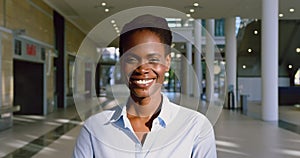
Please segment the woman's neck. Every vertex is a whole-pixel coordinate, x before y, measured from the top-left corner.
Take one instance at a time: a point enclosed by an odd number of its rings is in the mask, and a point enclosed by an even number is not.
[[[159,94],[145,98],[140,99],[132,98],[131,96],[127,103],[127,113],[130,115],[138,117],[150,117],[155,113],[160,110],[162,102],[162,97],[160,93]]]

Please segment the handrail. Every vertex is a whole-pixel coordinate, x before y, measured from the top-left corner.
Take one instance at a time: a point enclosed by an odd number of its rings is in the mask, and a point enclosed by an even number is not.
[[[8,106],[0,107],[0,114],[2,114],[14,112],[20,111],[21,108],[20,105],[15,105],[17,106]]]

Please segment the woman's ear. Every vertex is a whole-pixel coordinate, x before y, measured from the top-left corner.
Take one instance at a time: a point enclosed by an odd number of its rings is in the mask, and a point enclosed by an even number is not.
[[[166,57],[166,63],[165,64],[166,68],[166,72],[170,70],[171,62],[171,56],[169,53]]]

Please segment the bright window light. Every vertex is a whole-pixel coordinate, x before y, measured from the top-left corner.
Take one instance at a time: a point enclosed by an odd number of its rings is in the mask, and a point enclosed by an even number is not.
[[[300,70],[299,68],[295,75],[294,81],[295,85],[300,85]]]
[[[169,77],[169,72],[166,72],[165,75],[165,77]]]

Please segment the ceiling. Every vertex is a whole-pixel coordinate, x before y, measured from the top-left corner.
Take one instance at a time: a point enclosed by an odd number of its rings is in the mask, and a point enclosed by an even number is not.
[[[124,14],[123,18],[119,18],[119,22],[123,20],[125,15],[128,16],[132,16],[144,13],[144,6],[156,6],[149,9],[149,12],[158,14],[162,14],[166,17],[173,18],[183,16],[182,18],[187,18],[185,14],[189,12],[194,19],[202,19],[213,18],[215,19],[229,17],[234,17],[238,16],[242,18],[255,18],[260,19],[261,15],[262,0],[175,0],[177,1],[171,0],[42,0],[45,2],[82,30],[83,32],[87,33],[99,23],[109,17],[117,14],[121,17],[121,13],[129,9],[140,7],[139,11],[128,14]],[[283,14],[282,19],[300,19],[300,0],[279,0],[279,13]],[[294,8],[296,10],[292,13],[288,12],[290,8]],[[196,7],[193,5],[196,1],[200,5]],[[102,2],[106,2],[106,6],[101,6]],[[194,9],[194,13],[190,13],[190,8]],[[105,12],[105,9],[109,9],[109,12]]]
[[[74,24],[82,31],[87,34],[87,38],[99,45],[108,46],[112,42],[117,41],[118,36],[111,22],[113,19],[120,29],[126,23],[135,17],[142,14],[149,13],[163,17],[189,19],[186,15],[187,13],[191,14],[191,18],[198,19],[206,19],[210,18],[217,19],[229,17],[239,17],[249,19],[261,19],[262,0],[42,0]],[[296,38],[298,38],[300,34],[293,32],[289,26],[298,30],[300,30],[296,21],[300,20],[300,0],[279,0],[279,13],[284,15],[278,19],[283,19],[279,23],[285,22],[292,23],[289,25],[280,25],[280,51],[279,58],[280,66],[284,69],[286,64],[299,63],[299,55],[295,58],[295,47],[299,47]],[[249,41],[244,41],[245,46],[241,45],[239,52],[247,52],[247,49],[252,48],[254,52],[259,50],[260,44],[258,39],[251,38],[250,34],[250,38],[244,38],[253,40]],[[242,65],[248,62],[249,65],[255,65],[248,71],[254,71],[257,66],[257,62],[260,56],[258,53],[252,53],[250,57],[248,52],[246,55],[245,62],[241,62]],[[259,30],[261,26],[257,24],[252,27],[249,27],[251,33],[253,33],[251,29],[255,28]],[[193,5],[196,1],[200,5],[196,7]],[[189,13],[190,9],[194,9],[194,13]],[[101,6],[104,1],[107,6]],[[105,12],[105,9],[109,9],[109,12]],[[296,44],[288,44],[292,41]],[[288,11],[293,8],[294,12]],[[243,57],[243,53],[238,55]],[[287,55],[288,53],[292,55]]]

